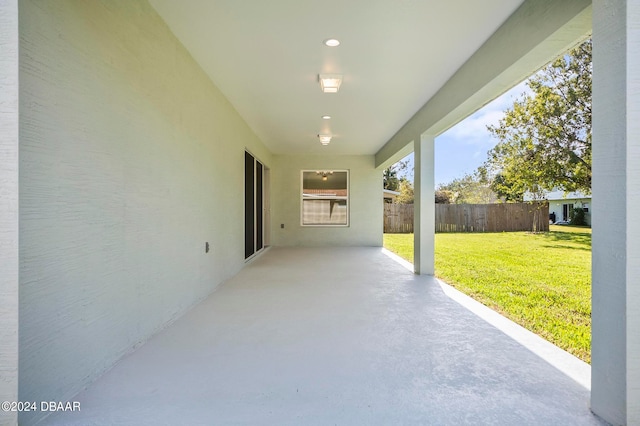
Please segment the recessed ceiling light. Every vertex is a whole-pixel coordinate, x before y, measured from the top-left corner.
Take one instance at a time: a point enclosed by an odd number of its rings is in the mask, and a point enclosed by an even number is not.
[[[331,116],[329,115],[324,115],[323,114],[322,119],[327,120],[331,119]]]
[[[323,41],[324,44],[329,47],[336,47],[340,45],[340,41],[334,38],[330,38]]]

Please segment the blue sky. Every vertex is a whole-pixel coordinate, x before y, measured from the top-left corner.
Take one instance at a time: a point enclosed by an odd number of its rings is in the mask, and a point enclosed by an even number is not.
[[[512,105],[514,101],[524,93],[531,93],[525,82],[522,82],[481,109],[436,138],[435,143],[435,180],[436,186],[447,183],[468,173],[473,173],[487,158],[487,153],[497,142],[490,134],[487,129],[487,125],[497,125],[499,120],[503,117],[504,111]],[[411,161],[410,165],[411,169],[413,165],[413,154],[410,154]],[[411,171],[408,179],[414,179]]]

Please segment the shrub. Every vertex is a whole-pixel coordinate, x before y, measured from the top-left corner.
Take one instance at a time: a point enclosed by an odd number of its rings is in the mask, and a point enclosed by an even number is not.
[[[574,207],[570,220],[570,224],[572,225],[579,226],[585,226],[586,224],[585,216],[585,212],[583,208],[578,207]]]

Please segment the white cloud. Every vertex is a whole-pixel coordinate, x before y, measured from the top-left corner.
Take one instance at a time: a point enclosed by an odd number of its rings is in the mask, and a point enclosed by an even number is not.
[[[531,90],[526,86],[526,82],[522,82],[462,121],[441,135],[441,137],[455,139],[469,145],[493,145],[495,142],[488,131],[486,126],[493,125],[498,125],[499,121],[504,115],[504,111],[513,105],[513,102],[521,97],[525,93],[530,94]]]
[[[461,140],[466,140],[470,143],[482,139],[486,139],[489,135],[487,128],[488,125],[497,125],[499,121],[504,115],[503,110],[486,108],[475,113],[453,127],[448,131],[446,133],[449,137]]]
[[[522,82],[458,124],[439,136],[436,140],[436,153],[435,172],[436,184],[442,184],[463,176],[466,173],[471,173],[486,160],[486,154],[497,142],[486,129],[487,125],[497,125],[499,121],[504,115],[504,111],[513,105],[514,101],[520,98],[524,93],[530,94],[531,90],[526,86],[526,82]]]

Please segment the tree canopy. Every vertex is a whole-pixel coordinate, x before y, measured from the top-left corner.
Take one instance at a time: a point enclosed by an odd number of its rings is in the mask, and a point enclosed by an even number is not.
[[[435,203],[438,204],[450,204],[453,197],[453,195],[450,191],[443,189],[436,189],[435,194]]]
[[[463,177],[454,179],[448,183],[439,185],[436,191],[436,203],[446,203],[443,198],[448,196],[448,203],[455,204],[489,204],[497,201],[496,195],[485,181],[481,179],[479,174],[475,173],[473,174],[465,174]]]
[[[399,180],[397,175],[397,171],[392,167],[387,167],[383,172],[383,188],[387,190],[398,191],[399,187]]]
[[[399,189],[400,195],[398,195],[396,199],[396,203],[403,204],[414,204],[414,189],[412,183],[405,178],[400,178]]]
[[[388,190],[397,191],[401,190],[400,180],[406,179],[406,171],[410,169],[409,164],[410,160],[406,157],[387,168],[383,172],[383,188]],[[399,176],[400,173],[403,176]]]
[[[591,136],[592,42],[588,40],[565,55],[555,60],[529,79],[527,84],[532,91],[531,95],[524,95],[509,108],[497,126],[488,126],[489,132],[500,141],[488,154],[488,159],[479,171],[494,192],[507,201],[521,201],[524,193],[536,194],[557,189],[569,192],[574,191],[591,192]]]

